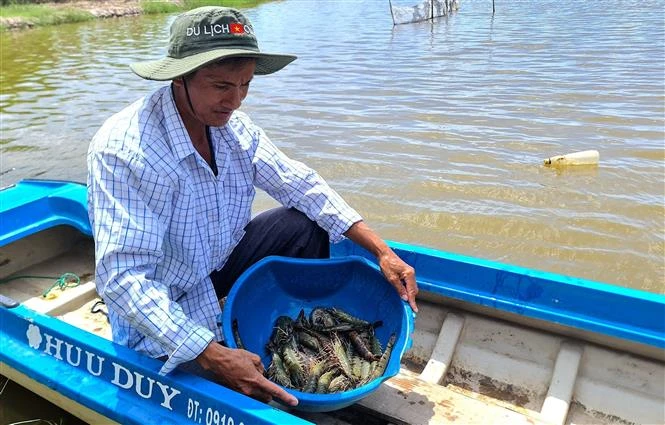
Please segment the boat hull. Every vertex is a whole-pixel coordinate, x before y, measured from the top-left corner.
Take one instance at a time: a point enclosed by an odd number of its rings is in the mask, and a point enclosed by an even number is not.
[[[292,412],[279,405],[261,403],[198,377],[179,372],[164,376],[158,375],[161,363],[110,341],[99,322],[91,322],[90,306],[95,300],[93,243],[85,209],[85,187],[74,183],[32,181],[0,191],[0,278],[16,278],[0,286],[0,294],[7,297],[0,311],[0,372],[88,422],[225,424],[346,424],[362,422],[363,415],[380,417],[396,423],[416,424],[449,422],[474,423],[665,423],[663,382],[665,378],[665,296],[394,242],[389,242],[393,249],[416,269],[421,292],[412,347],[405,353],[399,374],[383,383],[376,391],[346,409],[327,414]],[[60,292],[56,300],[43,299],[40,288],[21,275],[56,275],[67,271],[76,272],[82,279],[81,286]],[[374,262],[370,254],[349,241],[330,246],[333,257],[360,256]]]

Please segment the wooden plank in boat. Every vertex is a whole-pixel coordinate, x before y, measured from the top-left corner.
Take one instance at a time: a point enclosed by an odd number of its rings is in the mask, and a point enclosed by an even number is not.
[[[423,425],[428,424],[455,423],[485,423],[513,425],[526,424],[542,424],[536,414],[528,415],[505,408],[489,401],[472,398],[442,386],[428,383],[406,373],[401,373],[382,384],[373,394],[356,403],[356,407],[365,410],[371,411],[396,424]]]
[[[105,305],[100,306],[95,304],[101,301],[98,296],[82,305],[78,308],[74,310],[66,312],[60,316],[58,318],[77,327],[102,337],[108,340],[112,340],[112,333],[110,324],[107,317],[107,309]],[[97,312],[93,312],[93,306]]]
[[[0,268],[0,275],[9,280],[0,286],[0,293],[13,299],[38,312],[56,316],[75,309],[96,296],[96,291],[94,281],[94,258],[92,241],[79,241],[66,250],[60,246],[54,256],[45,252],[39,253],[37,260],[43,260],[36,264],[29,264],[24,259],[19,261],[23,267],[5,276],[6,269],[15,265],[16,261],[8,260],[7,264]],[[80,285],[68,287],[63,290],[57,287],[52,289],[47,297],[41,296],[45,291],[55,284],[58,278],[67,272],[74,273],[80,280]],[[32,245],[41,246],[51,241],[59,240],[57,233],[53,233],[44,241],[34,240]],[[12,247],[2,247],[6,251],[13,251]]]
[[[84,303],[96,296],[96,290],[93,282],[87,282],[75,287],[63,289],[55,288],[50,291],[49,295],[45,298],[40,295],[24,301],[23,304],[28,307],[43,314],[55,315],[62,314],[77,308]]]

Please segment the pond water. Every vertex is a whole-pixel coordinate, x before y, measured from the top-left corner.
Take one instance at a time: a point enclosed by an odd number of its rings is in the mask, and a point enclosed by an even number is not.
[[[496,14],[492,16],[492,1],[461,1],[458,13],[432,21],[393,27],[387,1],[332,1],[284,0],[247,9],[264,50],[297,54],[300,58],[278,74],[255,78],[243,108],[287,154],[317,169],[386,239],[422,245],[467,255],[656,292],[665,292],[665,186],[665,80],[664,2],[660,1],[496,1]],[[23,178],[85,179],[85,155],[90,138],[108,116],[163,83],[143,81],[130,72],[128,63],[157,58],[164,54],[172,15],[130,17],[0,34],[0,182],[3,187]],[[549,156],[596,148],[600,153],[600,165],[559,170],[544,167],[541,161]],[[257,212],[275,204],[264,195],[256,203]]]

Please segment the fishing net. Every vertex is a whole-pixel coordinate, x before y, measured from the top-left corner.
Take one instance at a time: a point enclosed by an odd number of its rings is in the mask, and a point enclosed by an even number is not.
[[[459,0],[423,0],[418,4],[411,6],[406,6],[394,5],[392,0],[389,0],[390,7],[394,25],[418,22],[431,19],[437,17],[446,16],[451,12],[459,8]]]

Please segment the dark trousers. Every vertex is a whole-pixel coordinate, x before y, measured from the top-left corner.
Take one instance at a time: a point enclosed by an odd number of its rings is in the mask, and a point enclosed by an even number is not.
[[[293,208],[278,207],[264,212],[256,216],[245,228],[245,235],[233,251],[222,269],[213,272],[210,276],[219,300],[227,295],[235,281],[247,268],[267,256],[276,255],[299,258],[328,258],[330,254],[328,233],[311,220],[304,214]]]

